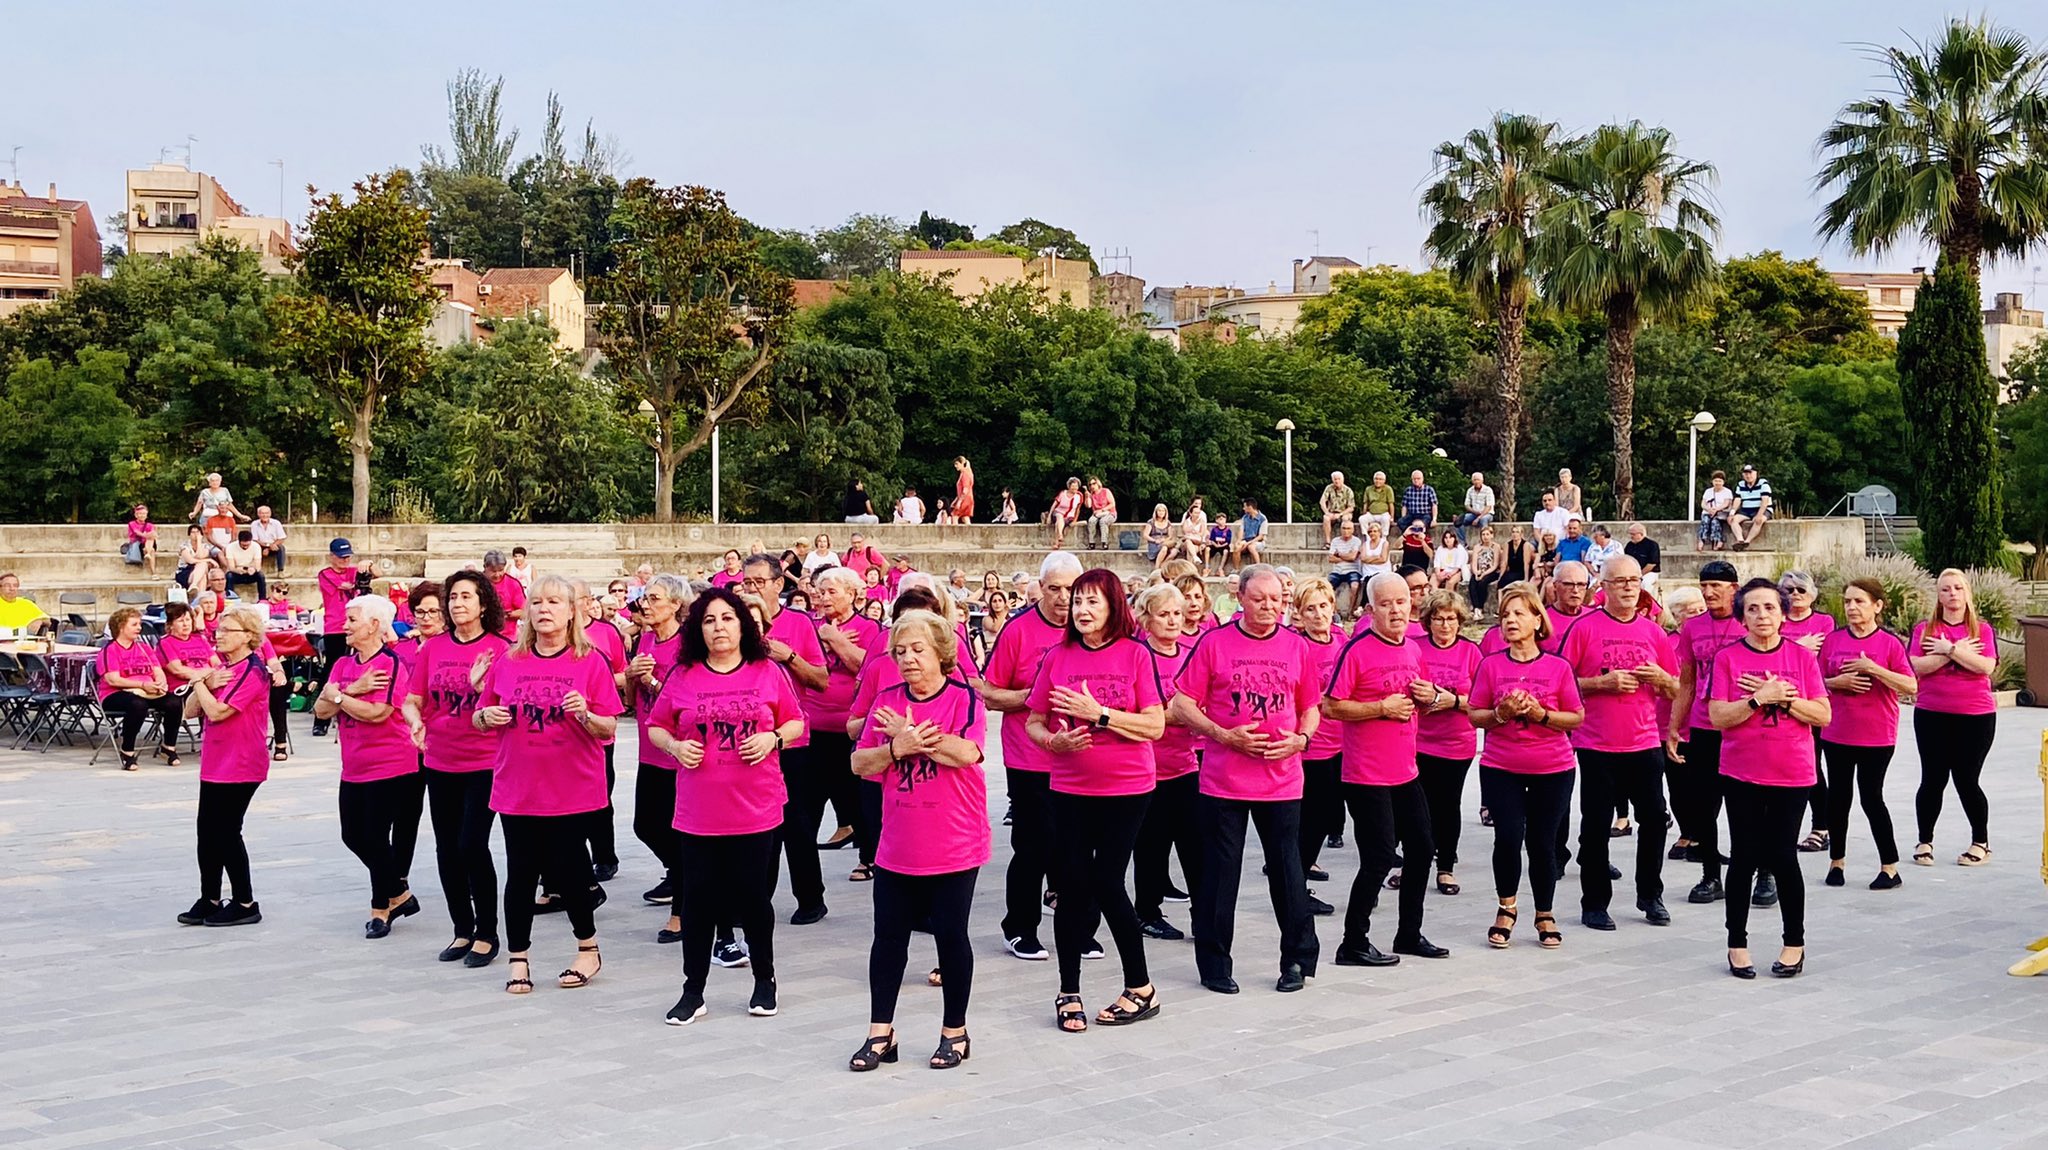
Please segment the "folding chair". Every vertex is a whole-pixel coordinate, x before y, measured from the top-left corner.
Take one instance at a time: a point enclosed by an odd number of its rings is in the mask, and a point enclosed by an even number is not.
[[[116,606],[146,608],[154,604],[154,598],[147,592],[130,590],[118,592],[116,596]]]
[[[98,610],[97,594],[90,591],[64,591],[58,597],[59,613],[75,627],[89,632],[96,629]],[[84,608],[81,610],[70,610],[73,608]]]
[[[36,694],[29,685],[17,658],[11,654],[0,652],[0,722],[19,735],[27,718],[28,701]]]
[[[32,688],[22,705],[29,722],[18,734],[13,746],[17,751],[25,745],[37,745],[41,753],[46,753],[50,742],[61,737],[71,746],[68,734],[63,730],[62,723],[67,706],[65,696],[57,691],[33,689],[33,680],[39,677],[46,682],[53,682],[49,667],[40,656],[25,654],[17,657],[17,673],[22,676],[22,686]]]

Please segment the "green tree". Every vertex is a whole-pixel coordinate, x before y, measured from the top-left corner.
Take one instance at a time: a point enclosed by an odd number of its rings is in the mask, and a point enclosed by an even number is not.
[[[2048,236],[2048,56],[2034,49],[2024,35],[1985,20],[1951,19],[1936,40],[1874,51],[1887,74],[1887,91],[1848,103],[1818,140],[1826,157],[1816,182],[1834,193],[1819,215],[1822,236],[1845,239],[1856,254],[1885,253],[1909,232],[1939,248],[1945,261],[1956,263],[1976,279],[1984,256],[2023,258],[2029,246]]]
[[[800,336],[792,341],[769,374],[762,391],[763,404],[755,417],[726,430],[727,466],[735,481],[725,484],[726,505],[738,514],[775,521],[805,521],[821,515],[854,476],[876,481],[896,469],[904,430],[890,383],[887,357],[879,351]]]
[[[446,152],[435,146],[423,150],[427,167],[454,171],[462,175],[506,179],[515,153],[518,131],[504,127],[501,104],[503,75],[486,79],[478,68],[464,68],[447,85],[451,149]]]
[[[2005,469],[2003,487],[2005,526],[2010,535],[2034,545],[2031,576],[2038,579],[2048,574],[2048,392],[2039,392],[2006,406],[1999,411],[1999,426],[2005,446],[2002,456]]]
[[[2048,387],[2048,339],[2037,338],[2008,357],[2003,380],[2007,398],[2016,402],[2027,399]]]
[[[410,177],[401,170],[388,176],[373,175],[355,184],[353,203],[336,193],[315,198],[299,250],[288,259],[294,274],[293,290],[278,297],[272,308],[280,348],[289,361],[305,374],[342,420],[351,457],[352,522],[367,523],[372,499],[370,466],[374,426],[384,406],[424,375],[429,361],[423,334],[437,304],[421,255],[427,236],[427,213],[409,202]]]
[[[1731,259],[1724,263],[1718,285],[1704,309],[1710,329],[1724,336],[1738,324],[1755,324],[1769,340],[1771,353],[1796,366],[1891,358],[1893,346],[1875,331],[1864,299],[1836,284],[1815,258],[1791,262],[1779,251],[1769,250],[1750,256]]]
[[[759,246],[762,262],[790,279],[821,279],[827,277],[827,269],[823,255],[809,236],[798,229],[773,230],[756,228],[751,234]]]
[[[782,350],[793,305],[790,281],[763,261],[758,244],[747,238],[747,223],[728,206],[722,193],[699,186],[664,188],[638,177],[624,187],[614,219],[616,270],[593,281],[597,302],[596,344],[623,410],[630,414],[646,403],[657,466],[654,506],[658,521],[672,521],[675,465],[703,446],[720,420],[746,396]]]
[[[960,224],[946,218],[934,216],[927,211],[922,211],[915,228],[915,234],[928,248],[939,249],[957,242],[972,242],[975,238],[972,226]]]
[[[1645,317],[1679,312],[1713,285],[1718,271],[1711,244],[1720,225],[1703,198],[1716,173],[1711,165],[1677,156],[1667,129],[1634,123],[1600,126],[1591,136],[1567,146],[1545,169],[1545,177],[1557,190],[1558,199],[1540,213],[1538,251],[1544,289],[1563,306],[1601,312],[1606,321],[1608,397],[1614,456],[1612,483],[1618,516],[1634,516],[1635,341]]]
[[[118,351],[86,350],[75,363],[59,365],[47,359],[34,360],[13,368],[0,395],[0,515],[14,522],[46,520],[51,510],[61,508],[71,521],[112,519],[116,511],[116,489],[107,464],[128,432],[135,416],[118,394],[124,378],[125,356]]]
[[[895,268],[900,252],[920,245],[909,227],[896,218],[878,214],[854,214],[839,226],[818,231],[812,239],[824,259],[829,276],[838,280],[869,276]]]
[[[1862,360],[1839,364],[1823,364],[1791,371],[1786,378],[1790,414],[1798,429],[1799,451],[1810,474],[1812,512],[1822,511],[1840,497],[1872,483],[1910,493],[1913,473],[1906,462],[1907,419],[1895,366],[1890,360]]]
[[[1466,290],[1474,294],[1492,317],[1495,393],[1498,403],[1497,498],[1503,516],[1514,516],[1523,402],[1526,323],[1531,294],[1531,264],[1537,216],[1546,205],[1550,189],[1541,174],[1554,158],[1558,125],[1534,117],[1500,112],[1485,128],[1471,130],[1463,139],[1441,143],[1434,152],[1434,178],[1421,197],[1423,215],[1430,227],[1424,250]]]
[[[1993,566],[2002,548],[2000,472],[1993,433],[1997,392],[1989,374],[1982,329],[1981,302],[1977,279],[1962,261],[1948,261],[1920,285],[1913,310],[1899,338],[1897,366],[1905,408],[1918,416],[1908,424],[1907,463],[1918,480],[1915,507],[1922,527],[1927,567],[1933,570]]]
[[[1434,426],[1445,427],[1454,422],[1458,406],[1457,383],[1472,372],[1485,333],[1471,297],[1442,270],[1415,273],[1383,265],[1336,278],[1329,292],[1305,302],[1297,329],[1298,337],[1324,350],[1344,354],[1377,371]]]
[[[1087,261],[1092,269],[1096,267],[1090,248],[1070,230],[1027,217],[990,235],[988,239],[1025,248],[1035,254],[1041,253],[1048,248],[1053,248],[1058,259]]]

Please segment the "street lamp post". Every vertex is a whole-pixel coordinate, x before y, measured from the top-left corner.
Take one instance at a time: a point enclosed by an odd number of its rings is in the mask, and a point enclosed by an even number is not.
[[[309,472],[312,481],[311,502],[311,521],[317,524],[318,518],[317,485],[318,474],[317,467],[312,467]]]
[[[1697,445],[1699,433],[1710,430],[1717,424],[1716,417],[1709,412],[1702,410],[1693,416],[1689,424],[1688,520],[1696,519],[1698,515],[1697,456]]]
[[[720,483],[721,479],[719,425],[714,421],[710,437],[711,459],[711,517],[714,525],[720,524]]]
[[[1295,425],[1291,419],[1282,418],[1276,425],[1276,429],[1284,434],[1285,483],[1285,522],[1291,525],[1294,521],[1294,513],[1292,491],[1293,470],[1292,465],[1292,435]]]

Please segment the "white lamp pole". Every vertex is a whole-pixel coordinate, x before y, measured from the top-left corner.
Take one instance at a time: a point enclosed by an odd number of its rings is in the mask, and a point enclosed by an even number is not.
[[[1701,432],[1711,430],[1717,423],[1716,417],[1704,410],[1695,414],[1689,424],[1688,521],[1698,518],[1697,453],[1698,436]]]
[[[714,526],[720,524],[720,482],[721,478],[719,426],[714,422],[710,438],[711,454],[711,515]]]
[[[1291,419],[1282,418],[1276,425],[1276,429],[1284,434],[1285,484],[1285,522],[1291,525],[1294,521],[1294,513],[1292,491],[1292,460],[1291,439],[1295,425]]]
[[[311,521],[317,524],[318,518],[317,485],[318,474],[317,467],[311,467],[310,476],[313,482],[311,500]]]

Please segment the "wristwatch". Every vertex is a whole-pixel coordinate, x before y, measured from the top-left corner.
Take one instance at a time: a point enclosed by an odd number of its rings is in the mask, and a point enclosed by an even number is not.
[[[1093,725],[1095,729],[1102,730],[1108,730],[1110,727],[1110,712],[1106,707],[1095,721]]]
[[[1761,705],[1755,697],[1751,696],[1746,701],[1749,708],[1752,712],[1761,710]]]

